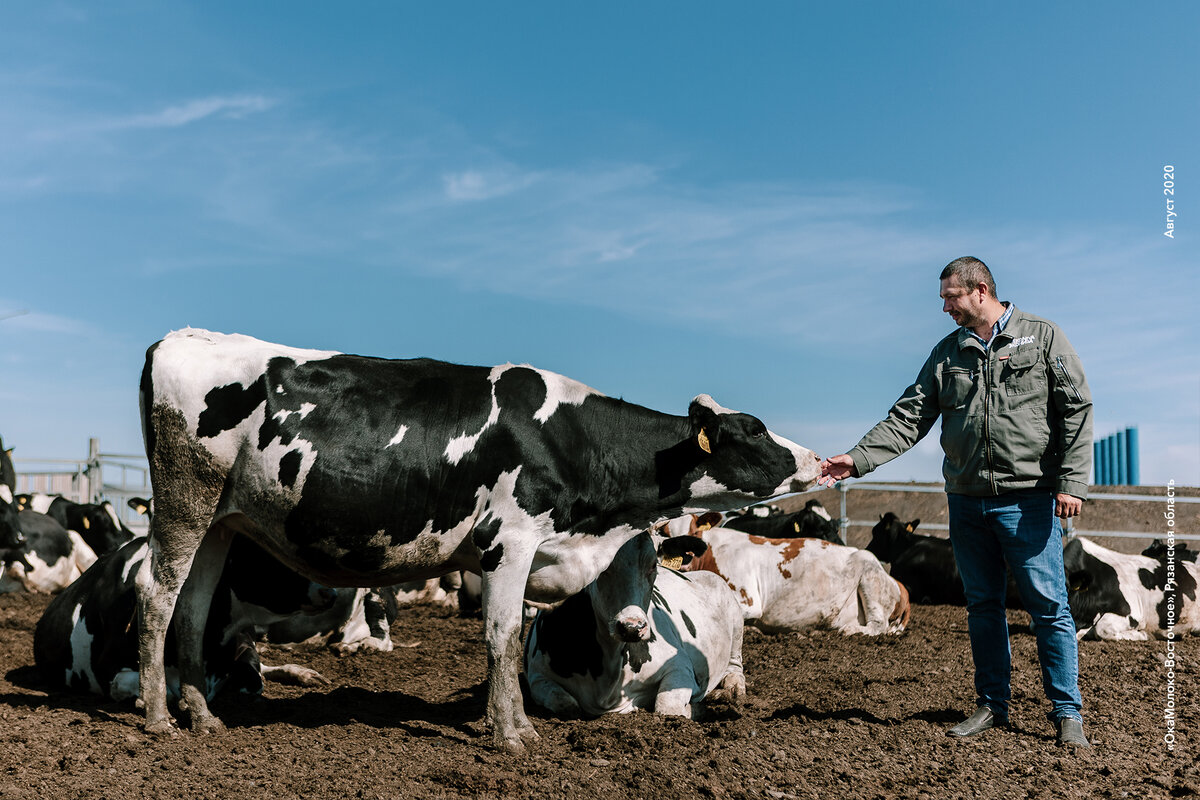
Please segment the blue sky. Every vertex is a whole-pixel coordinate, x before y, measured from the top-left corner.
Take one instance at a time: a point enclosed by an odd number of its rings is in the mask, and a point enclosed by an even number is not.
[[[1200,484],[1200,358],[1196,354],[1198,189],[1200,7],[1185,3],[675,3],[117,3],[5,5],[0,12],[0,304],[0,328],[0,434],[19,457],[83,457],[90,436],[109,452],[141,451],[135,389],[146,347],[170,330],[192,325],[297,345],[392,357],[428,356],[464,363],[528,362],[578,378],[606,393],[676,414],[699,392],[763,418],[771,428],[826,455],[844,452],[884,414],[952,323],[939,309],[937,272],[957,255],[974,254],[994,268],[1002,298],[1060,323],[1082,356],[1096,402],[1096,435],[1139,426],[1143,484]],[[941,457],[933,435],[875,478],[938,480]],[[1163,165],[1176,167],[1177,236],[1167,239]]]

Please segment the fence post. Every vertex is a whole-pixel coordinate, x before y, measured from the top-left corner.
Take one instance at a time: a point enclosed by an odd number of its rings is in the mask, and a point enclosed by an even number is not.
[[[849,520],[847,514],[847,501],[848,487],[845,481],[842,481],[837,484],[840,495],[840,511],[839,528],[841,536],[843,542],[848,542],[847,536],[849,525]]]
[[[100,496],[103,491],[103,484],[102,469],[99,457],[100,447],[98,438],[89,438],[89,450],[86,470],[88,478],[88,503],[96,503],[100,501]]]

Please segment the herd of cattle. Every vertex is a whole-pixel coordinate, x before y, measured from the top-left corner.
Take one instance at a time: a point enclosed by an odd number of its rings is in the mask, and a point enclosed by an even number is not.
[[[264,678],[319,686],[325,678],[301,666],[261,664],[255,642],[323,642],[342,649],[392,649],[389,628],[402,603],[435,602],[482,609],[489,660],[488,716],[498,745],[517,752],[535,734],[524,713],[516,677],[521,661],[533,701],[553,712],[596,714],[640,708],[687,716],[704,699],[745,695],[741,634],[746,623],[772,633],[828,628],[848,634],[896,634],[906,629],[913,603],[966,604],[949,543],[890,513],[879,519],[867,549],[849,547],[819,502],[791,514],[764,499],[812,487],[819,471],[815,454],[768,431],[757,419],[698,396],[681,418],[615,400],[562,376],[525,366],[467,367],[426,360],[392,361],[293,348],[190,329],[172,334],[149,350],[141,387],[143,423],[157,508],[140,499],[130,504],[150,516],[153,543],[127,529],[109,503],[82,504],[48,496],[15,495],[15,474],[6,453],[0,490],[0,591],[57,592],[34,631],[34,660],[47,681],[59,687],[145,701],[148,731],[167,732],[166,695],[182,698],[196,730],[220,728],[206,703],[219,690],[261,691]],[[1117,553],[1074,537],[1063,550],[1071,607],[1080,638],[1144,639],[1165,634],[1170,599],[1177,633],[1200,631],[1195,554],[1178,548],[1171,569],[1158,542],[1140,556]],[[522,646],[522,615],[536,613]]]

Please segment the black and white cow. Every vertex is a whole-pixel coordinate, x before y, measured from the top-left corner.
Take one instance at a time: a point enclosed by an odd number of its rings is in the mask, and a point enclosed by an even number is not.
[[[8,493],[8,498],[7,502],[11,503],[16,490],[16,480],[17,476],[12,457],[12,449],[8,449],[4,448],[3,441],[0,437],[0,486],[7,487]]]
[[[140,536],[112,553],[102,556],[85,574],[50,602],[34,630],[34,661],[45,680],[56,687],[102,695],[117,701],[137,697],[139,685],[136,574],[149,553],[148,539]],[[287,569],[243,537],[236,537],[230,546],[228,559],[216,590],[204,632],[204,687],[209,700],[222,690],[238,690],[254,694],[261,693],[263,678],[306,685],[320,685],[329,683],[313,670],[293,665],[271,667],[261,663],[253,640],[269,623],[321,610],[333,595],[314,590],[314,585]],[[168,691],[178,696],[178,676],[171,675]]]
[[[346,588],[330,590],[337,596],[329,609],[319,614],[290,618],[268,626],[266,637],[269,642],[281,644],[300,643],[326,645],[343,654],[366,650],[388,652],[394,649],[390,628],[401,607],[426,603],[446,607],[457,607],[458,597],[442,586],[439,578],[376,588]]]
[[[0,571],[5,571],[17,561],[26,569],[31,571],[32,567],[25,558],[24,548],[25,540],[20,524],[18,511],[13,501],[13,495],[9,485],[0,482]]]
[[[590,715],[646,709],[662,714],[692,717],[699,703],[715,695],[735,701],[746,695],[742,656],[743,623],[741,609],[732,592],[718,575],[706,572],[684,574],[660,565],[658,559],[689,558],[707,549],[701,540],[689,537],[663,539],[657,551],[649,532],[625,542],[612,562],[586,589],[553,609],[537,612],[526,643],[525,672],[533,701],[559,715],[582,713]]]
[[[595,579],[624,543],[655,522],[695,510],[730,508],[812,486],[820,473],[817,455],[770,432],[757,418],[723,408],[705,394],[691,401],[688,416],[672,416],[614,399],[566,377],[527,366],[471,367],[424,359],[389,360],[280,346],[245,337],[190,329],[172,333],[149,349],[141,385],[142,417],[155,501],[151,535],[158,547],[138,577],[142,619],[141,659],[148,732],[170,732],[163,668],[164,636],[177,600],[183,699],[194,731],[220,730],[203,697],[198,653],[202,623],[227,545],[223,530],[243,531],[284,563],[317,582],[332,586],[381,586],[469,569],[482,574],[485,638],[489,661],[487,717],[497,746],[518,753],[537,734],[523,711],[518,683],[522,597],[553,603],[578,592]]]
[[[1169,559],[1165,546],[1161,558],[1114,552],[1084,537],[1074,537],[1066,544],[1063,555],[1071,610],[1079,639],[1147,640],[1153,637],[1164,639],[1171,621],[1177,634],[1200,633],[1200,608],[1197,604],[1197,582],[1200,572],[1195,562],[1179,557]]]
[[[741,531],[766,538],[814,538],[845,545],[838,524],[832,521],[831,517],[819,501],[811,498],[800,511],[787,513],[774,506],[757,506],[747,509],[745,513],[725,515],[722,527]],[[759,513],[760,509],[767,510],[766,514]]]
[[[0,593],[23,591],[35,593],[53,593],[61,591],[80,577],[97,559],[96,554],[80,535],[63,527],[57,520],[44,514],[26,510],[17,514],[24,541],[20,548],[12,552],[0,577]]]
[[[32,510],[52,517],[68,530],[78,533],[97,555],[114,551],[133,538],[135,534],[123,524],[110,502],[106,500],[99,503],[78,503],[57,495],[34,493],[17,495],[16,500],[19,510]]]

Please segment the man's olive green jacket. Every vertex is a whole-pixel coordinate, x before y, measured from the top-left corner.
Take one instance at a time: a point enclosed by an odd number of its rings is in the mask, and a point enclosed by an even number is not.
[[[1092,459],[1092,401],[1080,359],[1061,330],[1053,322],[1015,310],[988,350],[962,327],[937,343],[916,379],[881,421],[849,452],[861,477],[909,449],[928,433],[938,416],[942,417],[941,445],[946,455],[943,466],[947,492],[978,496],[991,496],[1019,489],[1044,488],[1086,499]]]

